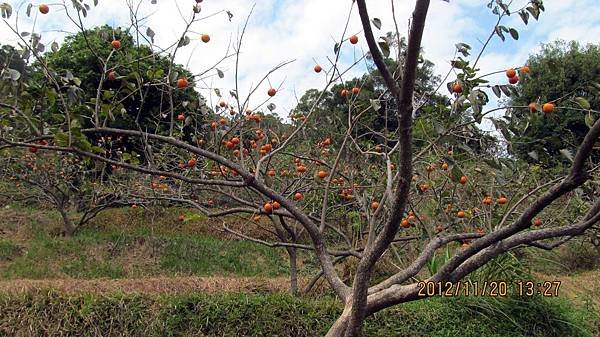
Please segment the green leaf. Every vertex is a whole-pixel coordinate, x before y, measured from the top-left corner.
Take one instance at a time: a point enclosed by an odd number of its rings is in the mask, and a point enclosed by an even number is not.
[[[172,71],[174,72],[171,72],[169,79],[170,82],[174,82],[178,79],[179,73],[176,71]]]
[[[381,105],[379,100],[374,99],[370,99],[370,102],[372,107],[375,111],[379,111],[381,109]]]
[[[591,128],[592,128],[595,122],[595,120],[593,116],[591,111],[589,111],[587,115],[586,113],[585,120],[585,122],[588,127]]]
[[[463,70],[467,68],[469,64],[469,62],[459,57],[457,60],[452,60],[451,62],[451,66],[455,68]]]
[[[374,25],[377,29],[381,29],[382,22],[381,21],[379,18],[373,18],[372,21]]]
[[[562,155],[571,162],[574,162],[573,155],[570,150],[566,149],[562,149],[559,151],[561,154]]]
[[[533,151],[526,153],[532,158],[537,161],[539,161],[539,157],[537,151],[533,150],[535,151]]]
[[[511,141],[509,140],[513,137],[512,136],[509,130],[508,126],[504,121],[496,119],[491,119],[491,120],[494,125],[496,129],[500,131],[506,140]]]
[[[527,7],[526,10],[536,19],[534,20],[538,20],[540,11],[539,10],[537,7]]]
[[[7,72],[4,77],[4,78],[9,79],[13,81],[18,81],[21,76],[21,73],[18,71],[14,69],[11,69],[7,68],[6,70]]]
[[[505,36],[504,36],[502,28],[504,26],[496,26],[495,29],[494,28],[496,34],[500,37],[503,42],[505,41]]]
[[[511,36],[514,40],[518,40],[519,38],[519,34],[517,30],[513,28],[511,28],[510,27],[509,32]]]
[[[384,56],[385,57],[389,57],[390,53],[390,50],[388,42],[385,40],[383,41],[378,42],[380,48]]]
[[[185,36],[181,38],[178,44],[178,48],[181,47],[187,46],[190,42],[191,41],[189,37],[186,34]]]
[[[143,81],[143,80],[140,73],[136,71],[135,71],[128,74],[128,78],[136,79],[134,80],[138,83],[142,83]],[[134,90],[133,88],[132,90]]]
[[[54,136],[54,143],[59,146],[66,147],[64,146],[68,146],[68,134],[63,132],[57,132]]]
[[[484,162],[489,166],[492,168],[499,170],[503,169],[502,168],[502,167],[501,163],[500,163],[494,159],[484,159]]]
[[[511,92],[509,88],[509,86],[505,85],[501,85],[500,88],[502,92],[503,93],[507,96],[509,97],[511,96]]]
[[[473,116],[474,120],[479,124],[481,124],[483,116],[483,115],[481,112],[481,107],[477,104],[473,104],[472,107],[474,111]]]
[[[92,146],[90,142],[84,137],[86,136],[80,136],[82,137],[77,137],[75,144],[77,147],[84,151],[88,152],[92,150]]]
[[[517,97],[521,96],[520,95],[519,92],[515,86],[509,85],[508,84],[508,89],[511,93],[513,95]]]
[[[63,122],[65,120],[65,116],[62,114],[51,114],[52,121],[53,120],[59,122]]]
[[[580,105],[582,108],[587,110],[591,108],[591,107],[590,103],[584,98],[582,97],[575,97],[574,99],[578,105]]]
[[[456,47],[458,52],[459,52],[464,56],[466,57],[470,55],[469,50],[471,50],[471,46],[465,43],[464,43],[460,42],[462,43],[458,43],[454,46]]]
[[[519,14],[522,20],[527,26],[529,18],[529,13],[523,10],[519,12]]]
[[[45,91],[45,95],[48,100],[49,105],[51,106],[55,105],[57,95],[55,90],[53,89],[48,89]]]
[[[492,88],[493,93],[499,98],[501,97],[501,91],[498,85],[494,85]]]

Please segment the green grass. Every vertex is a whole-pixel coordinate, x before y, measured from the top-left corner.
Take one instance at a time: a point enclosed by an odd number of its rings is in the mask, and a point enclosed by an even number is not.
[[[145,229],[137,229],[131,232],[103,231],[94,228],[86,229],[73,237],[54,237],[32,224],[32,236],[26,241],[27,248],[23,254],[15,255],[16,244],[8,240],[0,241],[0,262],[5,255],[13,257],[0,270],[0,278],[11,279],[19,278],[38,279],[70,277],[75,278],[120,278],[144,276],[154,276],[179,274],[204,276],[217,274],[243,276],[272,276],[285,275],[287,271],[287,263],[282,251],[242,241],[224,241],[202,234],[178,235],[164,234],[151,236],[147,234]],[[155,256],[149,257],[149,250]]]
[[[259,246],[254,243],[243,241],[226,241],[218,240],[208,237],[185,237],[170,237],[165,243],[164,249],[161,259],[161,267],[166,270],[201,275],[229,274],[244,276],[278,276],[286,273],[287,269],[280,250]]]
[[[538,272],[552,275],[561,274],[571,274],[583,271],[596,269],[600,268],[600,249],[585,239],[578,238],[554,250],[550,251],[529,249],[525,250],[524,259],[525,263],[534,270]]]
[[[194,294],[171,296],[114,295],[110,296],[86,295],[69,296],[51,291],[17,295],[0,295],[0,335],[91,336],[200,336],[204,337],[239,336],[322,336],[341,311],[339,303],[327,297],[316,300],[297,298],[282,294],[255,295],[237,294]],[[405,304],[381,312],[366,320],[364,330],[364,336],[381,337],[385,336],[428,337],[456,336],[467,337],[594,337],[600,332],[597,323],[600,319],[597,312],[575,307],[561,299],[532,298],[526,301],[514,299],[462,298],[453,299],[434,298]]]
[[[592,325],[600,320],[596,311],[589,309],[576,309],[568,301],[556,298],[551,300],[539,297],[526,299],[512,298],[472,298],[443,299],[437,298],[411,303],[403,308],[394,308],[376,316],[376,320],[382,319],[388,321],[395,317],[409,317],[403,319],[405,324],[399,327],[394,327],[389,333],[394,336],[437,337],[450,336],[523,337],[596,336],[597,328]],[[367,327],[367,331],[382,331],[374,325]]]
[[[19,246],[12,242],[8,240],[0,240],[0,261],[5,261],[13,259],[14,257],[20,253],[20,249]]]
[[[33,237],[27,242],[28,246],[27,251],[15,259],[0,271],[0,275],[4,278],[28,278],[33,279],[54,278],[67,276],[72,277],[90,278],[99,277],[121,277],[123,273],[118,273],[119,267],[111,266],[108,258],[101,256],[96,257],[89,253],[89,249],[109,240],[110,236],[106,236],[99,233],[88,233],[71,238],[59,237],[53,237],[42,231],[37,231]]]

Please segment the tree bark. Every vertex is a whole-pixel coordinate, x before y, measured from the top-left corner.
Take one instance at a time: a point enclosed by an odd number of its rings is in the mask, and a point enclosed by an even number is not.
[[[74,227],[72,222],[64,208],[65,207],[59,206],[58,209],[63,221],[66,236],[72,236],[75,234],[76,228]]]
[[[290,290],[291,294],[296,295],[298,294],[297,264],[297,248],[288,246],[286,250],[288,254],[290,267]],[[282,242],[287,242],[287,236],[289,235],[291,243],[297,244],[297,236],[294,230],[287,225],[283,216],[277,217],[278,221],[273,221],[276,232],[277,235]]]
[[[297,266],[297,251],[295,247],[286,247],[287,252],[289,257],[290,269],[290,291],[292,295],[297,295],[298,293],[298,289]]]
[[[412,128],[413,96],[422,38],[429,6],[431,0],[417,0],[412,17],[405,60],[400,85],[394,79],[386,65],[374,37],[365,0],[356,0],[365,37],[374,62],[385,83],[398,105],[397,114],[400,119],[398,139],[401,145],[399,152],[399,178],[390,218],[376,237],[370,237],[362,259],[359,263],[352,287],[352,299],[350,316],[344,337],[358,337],[366,314],[369,281],[375,264],[394,239],[399,227],[410,192],[410,184],[412,176]],[[376,217],[378,212],[376,211],[372,216]]]
[[[331,327],[325,337],[344,337],[349,323],[351,310],[351,306],[347,305],[344,309],[343,313],[340,316],[336,321]],[[351,300],[348,302],[351,303]]]
[[[360,263],[353,282],[352,290],[353,288],[353,294],[351,302],[352,309],[349,314],[349,317],[344,336],[347,337],[358,337],[360,334],[366,311],[368,286],[372,270],[369,266],[365,267]]]

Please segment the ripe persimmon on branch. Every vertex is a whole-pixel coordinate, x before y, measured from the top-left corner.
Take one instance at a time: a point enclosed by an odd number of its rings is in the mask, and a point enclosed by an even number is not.
[[[438,92],[443,82],[428,73],[421,46],[430,0],[417,0],[406,40],[398,31],[376,40],[372,26],[381,28],[381,20],[369,16],[366,0],[355,0],[351,5],[345,26],[329,60],[331,66],[317,65],[310,72],[325,78],[323,90],[310,90],[300,99],[289,124],[269,113],[277,109],[271,101],[283,87],[270,85],[270,78],[292,62],[277,62],[244,96],[240,89],[242,46],[249,19],[245,22],[233,53],[226,52],[223,58],[197,77],[174,62],[178,50],[192,44],[198,4],[176,42],[163,50],[154,44],[154,31],[142,25],[135,6],[128,1],[132,22],[128,29],[96,28],[91,35],[82,24],[87,8],[74,5],[79,18],[72,21],[80,31],[64,42],[80,52],[70,55],[96,65],[85,68],[69,68],[56,61],[67,55],[57,45],[49,55],[41,53],[38,34],[31,44],[13,24],[23,50],[10,56],[26,59],[25,76],[17,76],[7,62],[2,69],[7,75],[2,82],[0,152],[4,156],[19,148],[89,159],[89,169],[102,171],[101,184],[120,187],[127,202],[159,201],[186,204],[211,217],[238,216],[268,217],[276,241],[268,241],[224,225],[222,229],[244,240],[289,251],[292,292],[296,292],[296,250],[313,252],[322,268],[308,288],[322,275],[345,308],[326,336],[359,336],[365,318],[387,307],[419,299],[416,278],[443,283],[461,280],[501,254],[526,246],[550,250],[593,229],[600,218],[600,203],[594,190],[579,198],[586,205],[571,224],[555,210],[575,203],[572,192],[585,186],[598,172],[590,156],[600,136],[600,120],[595,121],[575,154],[571,156],[569,172],[554,173],[524,172],[521,164],[503,153],[496,140],[475,126],[499,109],[532,109],[528,107],[493,108],[484,112],[489,88],[496,96],[513,94],[517,70],[508,72],[510,85],[489,85],[474,69],[486,45],[471,66],[467,58],[471,47],[460,42],[449,73],[457,77],[447,84],[451,97]],[[235,55],[235,88],[226,96],[202,76],[226,76],[217,66]],[[488,40],[506,33],[518,38],[516,30],[499,25],[510,6],[498,1],[490,5],[500,17]],[[345,48],[355,48],[363,37],[369,50],[347,66],[340,61]],[[362,78],[344,82],[345,74],[364,60],[372,70]],[[336,266],[342,259],[355,260],[357,269],[346,279]],[[424,270],[441,247],[452,253],[442,265]],[[363,33],[360,38],[347,30],[356,5]],[[382,282],[372,281],[380,264],[394,259]],[[522,11],[538,13],[544,9],[539,1],[531,0]],[[560,101],[553,101],[552,109],[536,109],[547,113],[560,113]],[[204,94],[218,96],[218,103],[207,106]],[[526,78],[530,68],[518,67],[521,78]],[[27,51],[36,57],[34,63],[24,56]],[[205,32],[197,43],[208,43]],[[227,202],[207,204],[217,197]],[[586,108],[591,117],[599,112]],[[207,85],[199,93],[199,83]]]

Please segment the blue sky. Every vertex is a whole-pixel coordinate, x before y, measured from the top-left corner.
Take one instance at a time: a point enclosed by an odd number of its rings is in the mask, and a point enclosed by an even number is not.
[[[297,60],[268,77],[274,86],[282,84],[282,89],[272,100],[278,107],[276,111],[283,116],[296,105],[296,98],[309,88],[323,88],[326,74],[315,74],[312,69],[316,61],[328,70],[327,57],[332,58],[334,39],[339,39],[351,4],[350,0],[264,0],[253,2],[245,0],[204,0],[201,15],[218,14],[195,24],[191,29],[197,33],[209,33],[212,41],[206,45],[198,40],[199,34],[190,34],[193,43],[178,52],[177,62],[187,64],[195,74],[202,72],[224,55],[230,42],[235,41],[237,34],[253,4],[255,8],[244,42],[240,66],[240,93],[243,97],[270,70],[279,63],[290,60]],[[519,42],[509,38],[503,43],[496,36],[492,41],[487,52],[480,62],[481,71],[486,72],[523,65],[529,55],[538,51],[541,43],[546,43],[558,38],[596,43],[600,43],[600,0],[545,0],[546,12],[541,15],[539,23],[531,19],[529,26],[524,25],[517,14],[504,21],[504,25],[516,28],[520,34]],[[495,23],[495,18],[482,0],[432,0],[423,42],[426,57],[434,62],[438,73],[446,73],[456,42],[466,42],[473,46],[473,54],[477,53]],[[156,32],[156,45],[168,46],[178,39],[184,25],[177,8],[176,3],[186,17],[190,15],[194,0],[158,0],[158,5],[151,5],[149,0],[142,0],[142,15],[152,14],[146,23]],[[105,24],[116,25],[129,23],[126,0],[99,0],[99,6],[91,10],[85,22],[87,27]],[[53,30],[75,31],[75,27],[67,21],[63,8],[52,3],[50,14],[37,17],[36,31],[42,33],[42,42],[48,45],[53,41],[61,42],[64,34]],[[220,100],[210,88],[218,88],[226,94],[235,86],[233,58],[219,65],[226,78],[218,78],[215,71],[209,72],[212,76],[199,83],[198,88],[213,105]],[[359,17],[355,7],[350,20],[349,35],[356,33],[361,39],[356,46],[344,45],[342,63],[349,64],[354,56],[366,51],[366,44],[362,35]],[[368,5],[371,16],[380,18],[384,24],[379,34],[394,30],[389,0],[369,0]],[[400,1],[395,1],[401,34],[406,34],[414,1]],[[7,43],[15,43],[17,39],[3,24],[0,28],[0,38]],[[251,101],[256,104],[266,99],[268,84],[263,83]],[[33,20],[22,14],[19,21],[20,30],[30,31]],[[363,69],[355,68],[345,79],[360,75]],[[221,10],[229,10],[235,15],[231,23]],[[490,79],[505,84],[507,79],[501,74]],[[521,6],[527,0],[514,0],[515,6]],[[13,7],[28,2],[12,0]],[[10,22],[14,25],[14,16]]]

